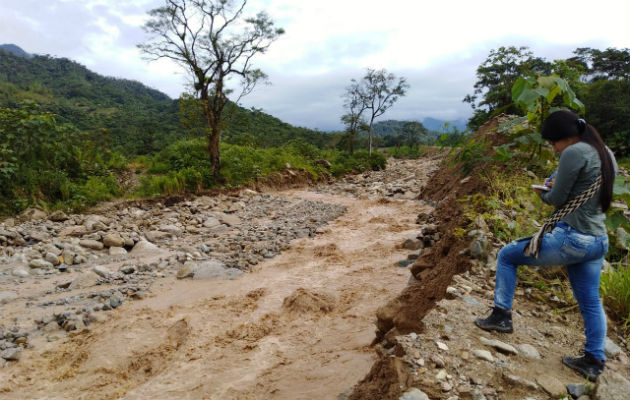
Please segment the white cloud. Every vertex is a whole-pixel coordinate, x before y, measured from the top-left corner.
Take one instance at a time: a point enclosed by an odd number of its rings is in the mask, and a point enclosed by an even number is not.
[[[428,116],[443,118],[465,117],[471,113],[468,105],[460,103],[463,96],[472,91],[476,68],[486,57],[490,49],[503,45],[528,45],[536,55],[551,59],[568,57],[576,47],[630,47],[630,3],[626,0],[603,0],[596,3],[580,0],[566,1],[530,0],[526,3],[494,0],[473,1],[367,0],[250,0],[246,10],[250,13],[265,9],[286,33],[253,62],[270,75],[273,85],[261,87],[246,99],[246,105],[256,106],[293,124],[328,129],[338,127],[341,110],[340,96],[351,77],[359,78],[366,67],[383,68],[408,78],[411,87],[408,94],[384,118],[418,119]],[[75,59],[98,73],[137,80],[176,97],[185,89],[187,71],[168,61],[147,62],[134,46],[146,39],[141,27],[147,19],[147,11],[163,4],[162,0],[59,0],[51,2],[36,0],[1,0],[0,5],[0,36],[3,42],[16,44],[31,52]]]

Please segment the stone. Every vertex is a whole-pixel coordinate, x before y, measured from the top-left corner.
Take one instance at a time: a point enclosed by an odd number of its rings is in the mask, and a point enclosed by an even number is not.
[[[45,219],[47,218],[47,214],[43,211],[35,208],[28,208],[25,210],[19,215],[20,219],[28,221],[32,221]]]
[[[23,267],[20,266],[13,269],[11,273],[12,273],[13,276],[24,278],[29,276],[29,273],[27,269]]]
[[[430,358],[431,362],[433,362],[436,367],[439,368],[444,368],[445,366],[445,362],[440,356],[436,355],[432,355]]]
[[[73,251],[66,249],[65,248],[62,252],[61,256],[63,260],[63,262],[67,264],[68,265],[73,265],[76,254]]]
[[[166,225],[161,225],[158,229],[159,231],[168,233],[170,235],[179,235],[183,232],[181,228],[177,227],[176,225],[168,224]]]
[[[171,235],[169,233],[160,231],[150,231],[145,233],[145,235],[146,239],[150,242],[155,242],[163,240],[169,238]]]
[[[423,241],[415,239],[406,239],[402,246],[404,249],[413,250],[417,250],[423,248]]]
[[[111,307],[116,308],[123,304],[122,303],[124,299],[124,297],[120,292],[116,291],[110,296],[108,300]]]
[[[154,244],[150,242],[145,240],[140,240],[142,241],[137,242],[134,246],[130,253],[131,254],[133,255],[145,253],[152,252],[159,250],[159,247]]]
[[[125,240],[119,235],[114,233],[110,233],[110,234],[105,235],[103,239],[103,245],[106,247],[123,247],[125,244]]]
[[[51,252],[49,252],[45,254],[45,260],[49,262],[54,266],[56,266],[60,264],[62,262],[59,260],[59,256]]]
[[[516,375],[511,374],[504,372],[503,374],[504,380],[513,385],[518,385],[528,389],[534,390],[538,390],[538,385],[534,382],[521,377]]]
[[[86,228],[84,226],[76,225],[74,226],[70,226],[63,229],[57,234],[57,237],[78,236],[80,236],[86,232]]]
[[[576,383],[572,384],[567,384],[566,387],[567,391],[572,397],[572,398],[576,399],[586,394],[586,385],[582,383]]]
[[[57,210],[50,214],[48,217],[49,220],[55,222],[60,222],[65,221],[69,218],[68,217],[63,211],[60,210]]]
[[[126,249],[122,247],[117,247],[113,246],[115,247],[110,247],[108,251],[109,253],[109,255],[127,255],[128,253]]]
[[[42,242],[47,240],[51,237],[50,236],[49,234],[43,231],[32,231],[34,232],[29,232],[28,236],[33,240],[34,240],[38,242]]]
[[[215,228],[221,225],[221,223],[218,219],[213,217],[209,217],[202,223],[203,227],[208,228]]]
[[[80,273],[72,282],[69,289],[73,290],[74,289],[85,288],[89,287],[94,286],[99,278],[97,274],[91,271],[85,271],[87,272]]]
[[[104,247],[103,243],[99,241],[89,239],[79,240],[79,245],[86,248],[94,250],[102,250]]]
[[[447,371],[444,369],[440,369],[436,375],[436,380],[438,381],[442,381],[446,379],[448,374],[447,375]]]
[[[556,398],[566,395],[566,389],[565,385],[554,376],[550,374],[541,374],[536,378],[536,382],[542,387],[544,391],[548,393],[551,397]]]
[[[111,273],[106,267],[98,265],[96,266],[91,270],[99,276],[105,278],[109,278],[111,275]]]
[[[481,337],[481,342],[485,345],[490,346],[505,354],[514,354],[514,355],[518,354],[518,351],[514,347],[510,345],[495,339],[491,340],[483,337]]]
[[[439,341],[434,342],[436,343],[437,347],[441,350],[445,351],[449,351],[449,350],[448,346],[444,343]]]
[[[539,353],[535,347],[529,344],[519,344],[521,345],[517,345],[518,349],[521,353],[521,354],[527,358],[534,359],[540,359],[541,357]]]
[[[412,388],[408,390],[407,390],[403,395],[399,397],[399,400],[430,400],[427,394],[416,388]]]
[[[610,339],[610,338],[606,337],[605,344],[605,352],[606,356],[611,358],[616,356],[617,355],[621,352],[621,348]]]
[[[14,300],[18,298],[17,294],[11,291],[0,291],[0,305],[2,305]]]
[[[477,349],[473,351],[473,355],[478,358],[491,362],[493,362],[494,358],[490,352],[486,350]]]
[[[621,375],[613,371],[609,368],[605,368],[601,375],[599,376],[594,398],[597,400],[628,400],[630,392],[630,381],[629,381]]]
[[[227,268],[220,262],[211,260],[203,262],[197,265],[194,272],[193,279],[198,280],[203,280],[226,279],[232,280],[243,274],[243,271],[235,268]]]
[[[240,218],[235,215],[222,213],[219,217],[220,222],[230,227],[238,226],[241,222]]]
[[[136,272],[136,268],[134,266],[130,265],[124,265],[119,268],[120,273],[121,272],[127,275]]]
[[[195,270],[196,266],[196,263],[188,262],[186,263],[185,263],[183,267],[179,269],[176,275],[176,278],[179,279],[192,278],[194,275]]]
[[[29,262],[29,267],[35,269],[35,268],[47,270],[47,269],[51,269],[53,268],[53,264],[48,261],[41,259],[34,259]]]
[[[487,236],[483,235],[474,239],[470,246],[470,253],[472,257],[484,261],[487,257],[488,241]]]
[[[22,348],[20,347],[13,347],[0,351],[0,358],[11,361],[15,361],[19,360],[20,357],[22,352]]]

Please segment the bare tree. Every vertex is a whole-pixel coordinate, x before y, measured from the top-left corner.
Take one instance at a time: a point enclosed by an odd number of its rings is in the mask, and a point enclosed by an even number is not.
[[[344,107],[348,112],[341,117],[341,121],[346,125],[346,131],[348,138],[349,154],[353,154],[355,142],[359,132],[367,129],[367,125],[362,115],[366,108],[361,91],[361,85],[353,79],[351,84],[346,89],[346,91],[343,96],[345,100]]]
[[[404,77],[399,78],[397,83],[395,74],[389,73],[384,69],[376,70],[368,68],[366,74],[360,82],[353,79],[351,84],[357,84],[359,89],[365,111],[369,111],[369,121],[367,127],[370,156],[372,152],[372,138],[371,131],[375,119],[382,115],[397,101],[399,97],[404,96],[409,86]]]
[[[151,35],[148,41],[137,46],[152,60],[165,58],[173,60],[187,69],[194,83],[194,88],[207,128],[208,150],[213,168],[213,174],[216,181],[221,181],[219,144],[223,125],[223,112],[228,101],[227,95],[233,92],[225,86],[230,77],[240,77],[240,92],[234,102],[239,102],[241,97],[250,93],[258,82],[267,78],[261,70],[252,67],[251,60],[256,54],[265,53],[271,43],[284,33],[283,29],[274,27],[274,23],[264,11],[251,18],[245,18],[242,13],[248,0],[165,0],[165,6],[149,11],[150,19],[144,26],[145,31]]]

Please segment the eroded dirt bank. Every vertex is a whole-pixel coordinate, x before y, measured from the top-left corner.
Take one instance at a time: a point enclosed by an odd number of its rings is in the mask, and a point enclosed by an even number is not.
[[[418,235],[417,214],[431,210],[415,199],[428,176],[437,167],[438,159],[423,160],[394,162],[388,170],[358,176],[332,186],[276,192],[260,199],[269,202],[279,218],[269,218],[269,213],[248,207],[251,203],[231,200],[227,212],[217,216],[215,210],[188,204],[188,214],[173,209],[155,217],[161,224],[157,230],[143,213],[147,225],[120,235],[123,240],[148,234],[157,245],[146,253],[107,255],[93,243],[83,262],[71,266],[72,280],[43,263],[27,276],[4,274],[1,290],[14,293],[2,307],[6,331],[10,333],[13,325],[19,325],[16,334],[27,333],[28,342],[17,361],[10,361],[0,370],[1,396],[10,399],[335,399],[365,376],[376,357],[369,346],[373,339],[376,309],[390,300],[408,284],[409,270],[398,265],[411,253],[400,244]],[[202,261],[216,252],[224,271],[248,271],[232,280],[211,280]],[[346,208],[344,214],[326,225],[319,223],[317,211],[325,208],[330,216],[338,209],[310,205],[324,204]],[[114,222],[86,231],[92,240],[101,243]],[[79,277],[90,276],[98,265],[98,278],[73,286]],[[305,223],[287,227],[283,221],[298,218],[297,211]],[[40,237],[39,244],[54,241],[56,227],[48,237]],[[174,275],[187,276],[186,268],[199,279],[176,279]],[[195,220],[196,229],[187,229],[182,222]],[[26,256],[27,263],[47,253],[38,249],[41,255]],[[64,310],[70,312],[65,321],[58,321]],[[248,245],[262,242],[260,251]],[[127,244],[144,243],[144,237]],[[202,242],[207,248],[196,249]]]

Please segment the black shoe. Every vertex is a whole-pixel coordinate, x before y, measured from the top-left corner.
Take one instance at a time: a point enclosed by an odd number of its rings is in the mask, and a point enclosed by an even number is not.
[[[589,380],[595,382],[597,378],[602,372],[605,366],[605,360],[599,360],[594,357],[588,352],[584,352],[584,355],[581,357],[573,358],[568,356],[564,356],[562,360],[565,365],[577,371]]]
[[[488,331],[496,331],[504,333],[513,333],[512,316],[511,312],[503,310],[494,306],[492,309],[493,310],[490,316],[484,319],[478,318],[475,320],[475,324],[482,329]]]

